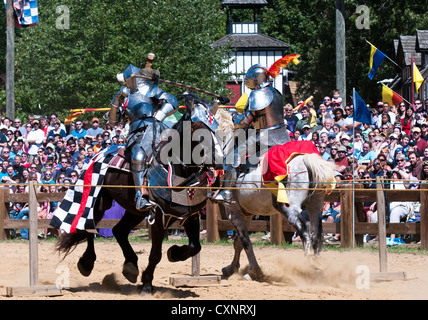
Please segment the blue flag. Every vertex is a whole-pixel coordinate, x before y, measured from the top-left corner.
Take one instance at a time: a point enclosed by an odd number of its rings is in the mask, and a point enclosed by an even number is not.
[[[385,58],[387,56],[373,45],[369,43],[371,45],[370,64],[370,71],[368,75],[368,76],[372,80],[377,70]]]
[[[363,123],[372,125],[373,124],[372,120],[371,113],[363,99],[360,96],[354,89],[353,102],[353,116],[355,121]]]

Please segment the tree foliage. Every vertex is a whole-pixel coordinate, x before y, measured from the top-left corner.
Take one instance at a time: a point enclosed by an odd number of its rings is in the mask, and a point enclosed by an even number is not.
[[[43,110],[56,111],[64,115],[72,108],[89,108],[106,107],[121,86],[116,79],[116,74],[122,72],[130,63],[143,68],[147,54],[152,51],[159,58],[153,67],[160,70],[162,78],[186,83],[219,93],[223,90],[225,80],[228,76],[220,73],[225,67],[223,59],[226,48],[220,49],[211,49],[209,45],[222,35],[225,18],[222,11],[218,9],[218,1],[176,0],[127,0],[123,1],[101,0],[62,0],[60,4],[69,9],[69,29],[63,29],[65,13],[57,10],[59,2],[51,0],[39,1],[39,24],[35,27],[16,30],[16,79],[15,90],[16,100],[27,112],[40,114]],[[183,90],[169,86],[163,88],[174,95]],[[42,111],[37,109],[40,103]]]
[[[35,27],[16,30],[16,75],[15,91],[16,101],[26,113],[40,113],[45,110],[58,112],[64,116],[71,108],[106,107],[119,88],[115,75],[131,63],[139,67],[144,66],[146,54],[153,51],[159,58],[154,67],[160,70],[162,78],[193,85],[218,93],[224,93],[224,81],[229,77],[221,72],[225,69],[224,55],[228,48],[211,49],[210,44],[224,35],[225,12],[219,9],[220,0],[125,0],[121,1],[103,0],[67,0],[61,1],[45,0],[39,2],[40,23]],[[269,0],[269,5],[262,10],[262,32],[291,44],[289,53],[301,53],[301,64],[291,67],[298,70],[299,92],[303,98],[315,94],[315,101],[321,100],[322,96],[331,94],[335,86],[335,2],[326,0]],[[394,77],[397,71],[392,63],[385,60],[372,81],[368,79],[370,47],[364,40],[370,41],[390,57],[394,57],[393,39],[398,39],[400,35],[416,35],[416,29],[428,29],[428,19],[426,13],[426,0],[401,1],[397,0],[374,0],[366,4],[369,9],[369,29],[358,29],[355,23],[359,16],[355,9],[362,3],[355,0],[345,0],[347,76],[348,96],[354,86],[367,102],[380,98],[380,86],[375,83],[382,79]],[[58,28],[57,23],[61,23],[61,12],[56,11],[60,4],[70,9],[70,29]],[[0,32],[0,74],[4,72],[5,56],[5,32]],[[0,108],[5,109],[4,87],[0,87]],[[0,12],[0,31],[5,29],[5,13]],[[163,89],[177,95],[182,89],[168,86]]]
[[[296,80],[300,82],[299,93],[304,96],[315,95],[315,101],[321,100],[324,95],[331,95],[336,83],[335,32],[335,1],[319,0],[310,1],[306,0],[269,0],[269,7],[263,10],[262,23],[263,32],[290,44],[290,53],[298,53],[302,55],[301,62],[296,68],[299,72]],[[357,7],[364,3],[354,0],[345,0],[347,91],[349,96],[353,87],[369,101],[376,101],[381,95],[380,85],[376,85],[377,81],[387,78],[393,78],[396,74],[395,66],[390,62],[385,60],[372,81],[368,78],[369,68],[370,46],[366,43],[365,38],[393,59],[394,55],[393,39],[398,39],[400,35],[416,35],[416,29],[424,30],[428,29],[428,18],[426,14],[426,0],[409,1],[391,0],[374,0],[364,4],[369,8],[368,25],[369,29],[362,29],[357,27],[356,21],[361,14],[356,12]]]

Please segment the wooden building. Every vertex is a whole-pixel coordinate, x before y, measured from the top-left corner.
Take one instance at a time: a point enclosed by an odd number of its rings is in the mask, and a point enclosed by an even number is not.
[[[227,82],[226,87],[232,89],[231,102],[233,105],[245,91],[248,95],[250,90],[245,87],[243,81],[243,77],[246,71],[254,64],[260,64],[268,68],[278,59],[284,56],[284,52],[289,48],[289,44],[261,33],[260,28],[261,23],[260,18],[260,9],[268,4],[266,0],[222,0],[221,7],[227,11],[226,35],[212,44],[212,47],[230,45],[233,51],[229,53],[233,61],[225,72],[229,72],[235,75]],[[282,93],[284,92],[284,86],[287,82],[287,70],[285,70],[273,81],[273,86]],[[235,21],[234,14],[235,10],[244,10],[252,12],[252,21]]]
[[[415,35],[403,35],[399,37],[399,39],[394,40],[395,58],[396,63],[400,66],[401,70],[397,68],[397,75],[394,80],[390,85],[392,89],[400,94],[409,101],[411,101],[412,75],[411,73],[412,69],[411,61],[413,55],[413,60],[424,79],[428,79],[428,30],[417,30]],[[415,93],[415,99],[422,99],[420,100],[428,99],[428,82],[425,80],[419,90],[419,94]]]

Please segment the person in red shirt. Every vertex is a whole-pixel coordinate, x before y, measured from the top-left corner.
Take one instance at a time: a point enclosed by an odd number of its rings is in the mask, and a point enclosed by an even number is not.
[[[347,150],[345,146],[341,145],[338,148],[337,157],[335,160],[336,166],[337,164],[337,171],[341,173],[343,173],[348,165],[348,161],[346,156]]]
[[[414,127],[412,130],[412,137],[415,143],[416,143],[417,151],[417,155],[422,158],[424,149],[428,146],[428,142],[421,138],[421,128],[417,127]]]

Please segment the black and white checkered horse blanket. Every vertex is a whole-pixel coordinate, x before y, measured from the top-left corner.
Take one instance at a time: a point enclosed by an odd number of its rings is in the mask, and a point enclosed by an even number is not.
[[[98,153],[90,162],[86,167],[75,184],[68,189],[65,196],[58,207],[55,211],[53,217],[50,222],[51,226],[67,233],[74,233],[81,231],[96,232],[93,214],[93,209],[99,193],[101,189],[106,171],[109,167],[109,163],[116,153],[118,148],[109,148]]]

